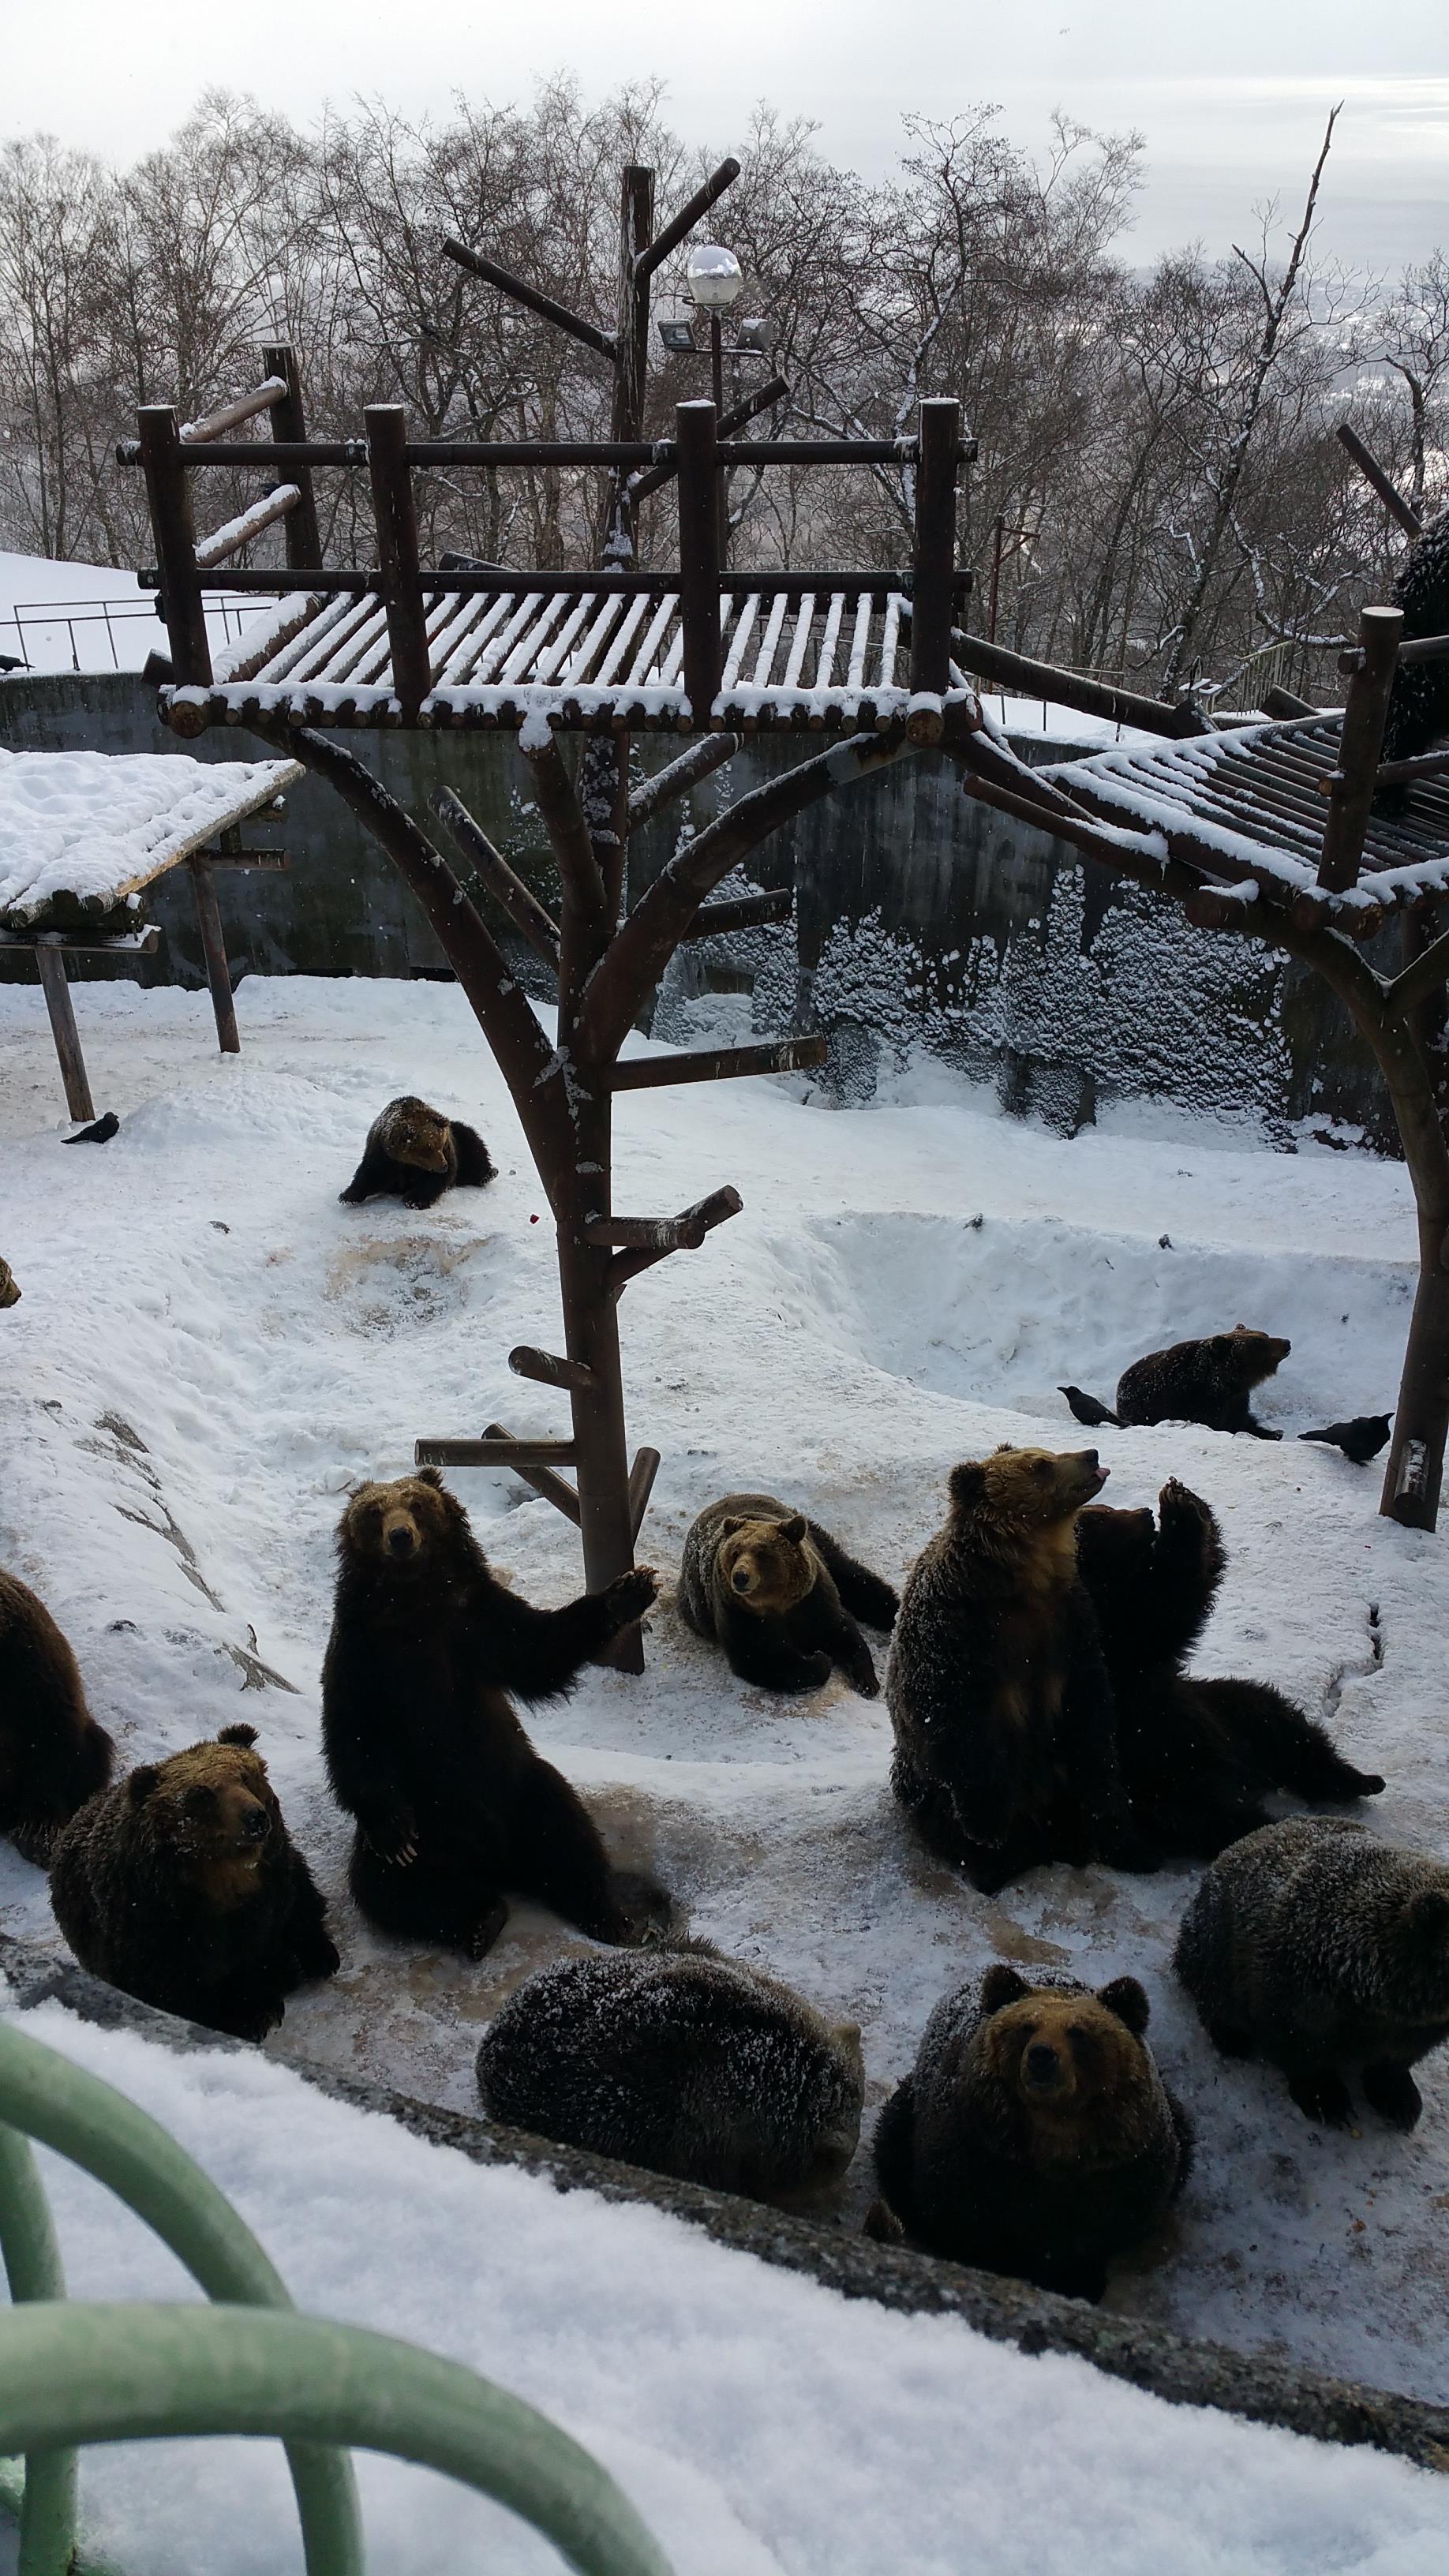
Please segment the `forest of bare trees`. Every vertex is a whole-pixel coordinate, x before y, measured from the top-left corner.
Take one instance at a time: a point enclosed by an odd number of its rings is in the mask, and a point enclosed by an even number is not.
[[[1299,203],[1245,216],[1240,249],[1220,260],[1190,246],[1149,266],[1132,263],[1129,223],[1143,146],[1060,122],[1044,162],[1014,147],[987,108],[946,121],[911,119],[894,179],[878,186],[821,158],[808,127],[762,112],[732,147],[744,166],[714,220],[738,254],[790,396],[766,425],[776,432],[894,434],[922,394],[958,394],[980,450],[963,492],[960,552],[978,576],[973,624],[983,625],[1001,521],[1000,640],[1037,655],[1154,685],[1234,683],[1248,655],[1285,646],[1276,677],[1312,691],[1367,597],[1383,597],[1403,546],[1333,435],[1348,415],[1417,506],[1442,504],[1449,436],[1449,264],[1440,253],[1396,284],[1327,268],[1307,223],[1311,139]],[[314,435],[358,434],[365,403],[400,401],[419,437],[607,436],[610,371],[588,351],[467,276],[440,251],[447,234],[475,244],[604,326],[614,322],[621,164],[652,162],[666,214],[710,166],[667,131],[655,93],[629,90],[592,113],[561,83],[524,110],[466,106],[421,127],[367,105],[307,133],[243,100],[209,95],[171,144],[122,172],[46,138],[12,142],[0,154],[0,546],[126,567],[151,559],[141,479],[114,462],[139,403],[174,400],[191,415],[255,381],[260,343],[297,344]],[[730,499],[737,562],[889,565],[909,559],[910,495],[896,471],[736,473]],[[523,471],[418,478],[425,547],[540,567],[587,559],[600,496],[587,477]],[[365,475],[318,475],[326,560],[370,560]],[[677,400],[706,389],[698,360],[665,357],[655,338],[650,418],[662,431]],[[644,557],[671,559],[674,503],[669,489],[645,508]],[[206,483],[208,522],[256,496]],[[682,253],[660,274],[656,313],[681,297]]]

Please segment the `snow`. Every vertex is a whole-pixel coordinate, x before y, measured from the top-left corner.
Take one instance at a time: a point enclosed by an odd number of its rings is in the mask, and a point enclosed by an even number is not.
[[[40,918],[60,898],[104,912],[239,819],[260,810],[301,774],[300,763],[285,761],[203,763],[185,755],[13,752],[0,748],[0,921],[19,929]]]
[[[177,2057],[128,2033],[102,2032],[49,2005],[20,2017],[24,2026],[139,2101],[207,2168],[260,2236],[300,2308],[395,2334],[467,2363],[538,2405],[593,2452],[622,2484],[682,2576],[957,2576],[965,2564],[1009,2576],[1327,2576],[1431,2576],[1449,2548],[1449,2482],[1375,2452],[1338,2450],[1157,2400],[1063,2356],[1028,2357],[980,2338],[955,2319],[896,2316],[717,2246],[652,2209],[612,2206],[517,2171],[479,2168],[374,2116],[326,2099],[257,2054]],[[285,2576],[299,2564],[291,2490],[276,2445],[211,2442],[114,2446],[82,2455],[82,2509],[107,2560],[158,2576]],[[539,2576],[560,2564],[549,2546],[470,2493],[374,2454],[356,2460],[371,2569],[381,2576],[488,2566],[502,2576]],[[108,2300],[194,2296],[174,2260],[97,2186],[42,2150],[72,2296]]]
[[[1094,750],[1109,746],[1132,748],[1158,743],[1162,737],[1129,725],[1073,709],[1054,701],[983,690],[980,694],[983,711],[1011,739],[1039,737],[1055,744],[1089,747]]]
[[[135,572],[0,550],[0,656],[18,657],[30,673],[140,671],[151,653],[168,653],[166,626],[157,616],[155,592],[142,590]],[[214,654],[219,651],[257,611],[255,597],[246,597],[239,605],[228,593],[208,593],[204,609]]]
[[[1127,1360],[1180,1335],[1246,1322],[1292,1336],[1293,1352],[1259,1408],[1291,1436],[1279,1447],[1179,1426],[1098,1435],[1114,1503],[1142,1505],[1175,1473],[1213,1502],[1232,1556],[1202,1664],[1273,1679],[1327,1719],[1354,1761],[1388,1776],[1375,1827],[1448,1858],[1443,1640],[1449,1613],[1445,1542],[1378,1518],[1379,1474],[1291,1434],[1394,1403],[1416,1267],[1412,1201],[1402,1167],[1351,1151],[1264,1152],[1251,1128],[1139,1102],[1070,1142],[996,1113],[988,1095],[921,1063],[891,1075],[869,1107],[835,1112],[801,1078],[632,1093],[619,1100],[616,1208],[632,1216],[676,1209],[732,1182],[745,1212],[628,1288],[621,1311],[631,1438],[664,1453],[640,1551],[666,1578],[642,1679],[590,1670],[571,1702],[532,1715],[534,1737],[591,1798],[621,1859],[657,1867],[705,1934],[863,2027],[868,2129],[942,1992],[998,1955],[1101,1982],[1130,1971],[1148,1986],[1160,2063],[1201,2129],[1199,2167],[1164,2240],[1112,2281],[1115,2310],[1437,2400],[1445,2388],[1447,2056],[1427,2062],[1420,2130],[1319,2136],[1267,2070],[1217,2059],[1170,1976],[1170,1948],[1196,1873],[1038,1872],[986,1902],[916,1848],[888,1797],[889,1721],[837,1678],[800,1702],[747,1690],[680,1620],[670,1598],[685,1530],[701,1504],[731,1487],[785,1493],[896,1582],[939,1521],[948,1467],[1003,1440],[1081,1445],[1058,1384],[1110,1394]],[[94,1094],[124,1122],[103,1152],[61,1150],[48,1026],[35,988],[0,987],[0,1246],[25,1295],[0,1321],[0,1559],[41,1592],[75,1645],[97,1713],[138,1761],[244,1716],[256,1722],[291,1825],[331,1894],[345,1966],[332,1985],[295,1997],[269,2048],[472,2109],[474,2047],[497,2000],[535,1966],[584,1946],[540,1910],[521,1906],[484,1966],[394,1949],[357,1921],[344,1889],[346,1838],[319,1759],[317,1678],[330,1615],[333,1528],[351,1480],[407,1472],[418,1433],[567,1430],[566,1400],[510,1376],[506,1351],[560,1331],[548,1213],[504,1088],[454,985],[248,978],[237,993],[243,1055],[219,1058],[206,995],[92,983],[84,1013]],[[490,1191],[452,1193],[430,1214],[336,1204],[378,1107],[411,1090],[479,1124],[501,1169]],[[491,1556],[529,1598],[560,1603],[580,1587],[577,1533],[510,1475],[452,1477]],[[43,1881],[0,1847],[0,1922],[23,1937],[54,1938]],[[827,2511],[830,2463],[798,2484],[801,2513]],[[863,2152],[837,2221],[854,2226],[870,2192]],[[789,2568],[849,2563],[783,2540],[768,2541]],[[930,2483],[903,2426],[901,2495]],[[1035,2480],[1023,2534],[1055,2507],[1052,2478]],[[663,2417],[694,2400],[679,2369]],[[933,2563],[886,2545],[870,2563]]]

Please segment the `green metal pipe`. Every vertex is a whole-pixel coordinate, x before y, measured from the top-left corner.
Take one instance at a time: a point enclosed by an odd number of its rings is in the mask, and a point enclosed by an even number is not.
[[[0,2124],[0,2246],[13,2302],[62,2301],[66,2295],[63,2268],[47,2199],[27,2137],[8,2125]],[[77,2462],[74,2448],[50,2449],[27,2455],[20,2511],[19,2576],[68,2576],[74,2552],[77,2500]]]
[[[256,2308],[63,2304],[15,2309],[0,2319],[0,2451],[179,2435],[294,2436],[379,2450],[448,2475],[507,2505],[551,2539],[577,2576],[671,2576],[668,2562],[631,2504],[590,2454],[531,2406],[460,2365],[375,2332]]]
[[[211,2299],[255,2307],[291,2310],[291,2300],[278,2272],[223,2193],[162,2127],[115,2089],[8,2021],[0,2020],[0,2122],[9,2122],[78,2165],[112,2190],[164,2241]],[[350,2461],[342,2451],[322,2452],[284,2432],[302,2529],[308,2576],[363,2576],[364,2556],[355,2482]],[[0,2204],[8,2198],[10,2176],[0,2174]]]

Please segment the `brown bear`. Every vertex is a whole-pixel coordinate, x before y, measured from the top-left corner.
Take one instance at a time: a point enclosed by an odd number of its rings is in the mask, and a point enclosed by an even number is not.
[[[21,1291],[15,1279],[9,1263],[0,1258],[0,1310],[12,1307],[21,1300]]]
[[[550,1611],[531,1606],[494,1578],[464,1511],[433,1467],[394,1482],[366,1484],[349,1501],[338,1528],[335,1610],[322,1676],[323,1745],[334,1794],[356,1823],[349,1882],[360,1909],[383,1930],[484,1956],[508,1919],[507,1892],[536,1898],[600,1941],[636,1942],[669,1914],[669,1898],[652,1880],[612,1869],[593,1820],[568,1782],[536,1753],[506,1693],[533,1701],[563,1695],[585,1663],[641,1617],[655,1597],[657,1578],[647,1567],[620,1575],[604,1590]]]
[[[341,1959],[326,1929],[324,1901],[289,1837],[251,1726],[238,1723],[155,1764],[145,1764],[83,1806],[57,1839],[49,1886],[58,1925],[83,1968],[143,2001],[235,2037],[259,2041],[283,2019],[285,1997],[306,1981],[333,1976]]]
[[[375,1194],[397,1195],[409,1209],[426,1210],[451,1186],[483,1187],[497,1175],[485,1143],[469,1125],[448,1118],[416,1096],[401,1096],[388,1103],[370,1127],[362,1159],[349,1185],[338,1195],[344,1204],[358,1204]]]
[[[1092,1605],[1078,1575],[1076,1544],[1077,1515],[1107,1480],[1095,1450],[1061,1454],[1004,1445],[983,1461],[962,1463],[950,1473],[948,1520],[915,1563],[905,1589],[886,1676],[895,1739],[891,1786],[927,1843],[988,1894],[1040,1862],[1105,1860],[1128,1869],[1154,1869],[1160,1856],[1136,1831],[1118,1761],[1112,1694]]]
[[[1200,1881],[1180,1930],[1173,1963],[1215,2045],[1229,2056],[1260,2055],[1284,2070],[1294,2103],[1316,2123],[1341,2127],[1352,2119],[1353,2101],[1342,2068],[1357,2064],[1367,2102],[1396,2128],[1412,2129],[1423,2105],[1410,2068],[1449,2037],[1449,1865],[1391,1845],[1350,1819],[1295,1816],[1253,1832],[1221,1854]]]
[[[864,2093],[859,2027],[831,2021],[792,1989],[744,1962],[721,1957],[705,1942],[693,1941],[655,1950],[569,1960],[543,1969],[509,1996],[481,2043],[476,2074],[488,2115],[554,2140],[708,2186],[788,2207],[813,2200],[844,2176],[856,2149]]]
[[[1116,1393],[1116,1419],[1121,1427],[1151,1426],[1166,1421],[1189,1421],[1229,1433],[1245,1432],[1262,1439],[1280,1441],[1283,1433],[1259,1422],[1250,1411],[1250,1396],[1291,1353],[1291,1343],[1239,1324],[1229,1333],[1178,1343],[1131,1363],[1119,1380]]]
[[[908,2233],[933,2254],[1024,2279],[1044,2289],[1095,2301],[1105,2290],[1108,2262],[1157,2226],[1189,2177],[1194,2139],[1186,2112],[1164,2085],[1145,2038],[1149,1999],[1135,1979],[1123,1976],[1094,1993],[1067,1980],[1031,1986],[1014,1968],[998,1962],[977,1988],[965,1985],[938,2003],[924,2032],[913,2072],[901,2083],[880,2116],[873,2145],[882,2197]]]
[[[824,1528],[770,1495],[739,1493],[710,1504],[696,1517],[684,1541],[678,1598],[681,1613],[692,1629],[722,1646],[737,1677],[777,1692],[802,1691],[822,1684],[838,1664],[858,1693],[875,1698],[880,1690],[873,1659],[856,1621],[887,1632],[897,1616],[898,1598],[887,1582],[853,1560]]]
[[[1269,1821],[1262,1800],[1271,1791],[1288,1790],[1307,1800],[1346,1801],[1379,1793],[1383,1777],[1360,1772],[1339,1754],[1325,1730],[1268,1682],[1188,1676],[1181,1670],[1208,1617],[1227,1562],[1220,1531],[1208,1504],[1175,1479],[1161,1488],[1156,1524],[1151,1511],[1089,1507],[1077,1520],[1077,1562],[1096,1614],[1114,1698],[1118,1755],[1137,1825],[1162,1850],[1207,1858]]]
[[[114,1748],[110,1735],[91,1717],[73,1651],[52,1616],[34,1593],[17,1578],[0,1569],[0,1828],[29,1861],[47,1868],[57,1832],[111,1777]]]

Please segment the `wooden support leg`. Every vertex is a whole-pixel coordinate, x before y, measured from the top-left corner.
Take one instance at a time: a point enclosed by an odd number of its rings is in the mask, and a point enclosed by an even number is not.
[[[220,1048],[223,1053],[240,1054],[240,1044],[221,922],[212,874],[205,856],[197,853],[188,861]]]
[[[96,1117],[70,994],[64,956],[60,948],[41,935],[36,944],[36,957],[71,1120],[89,1122]]]

